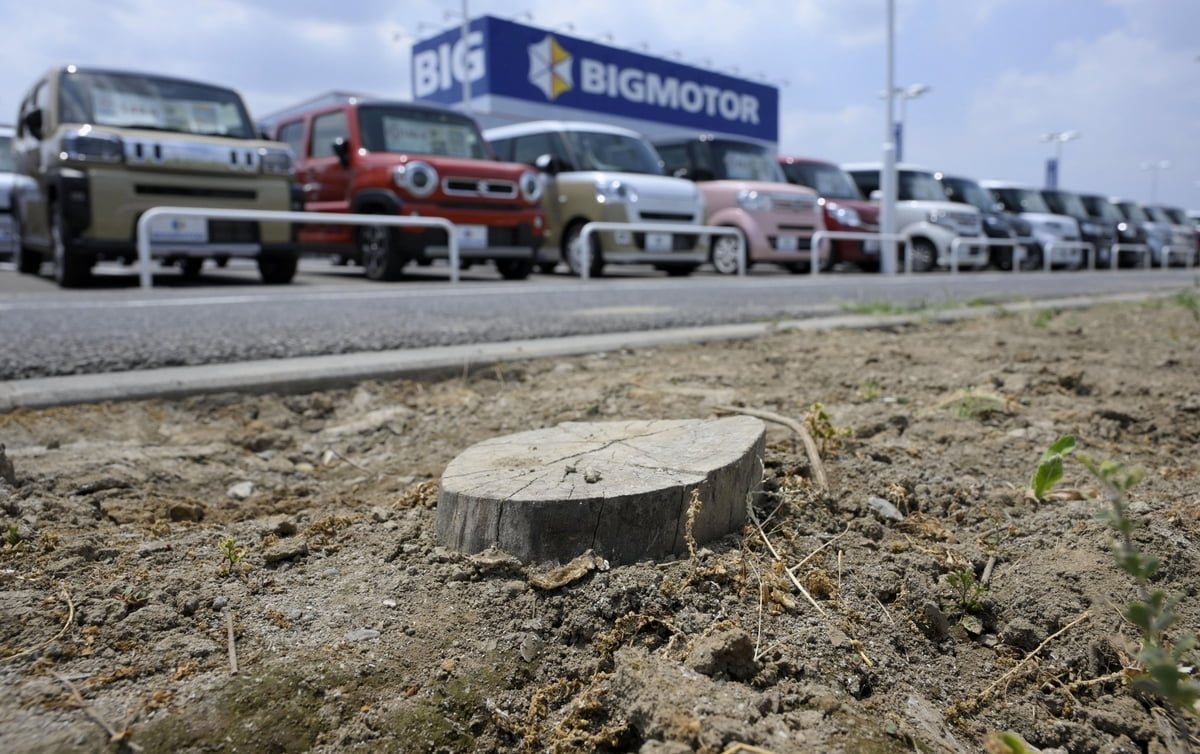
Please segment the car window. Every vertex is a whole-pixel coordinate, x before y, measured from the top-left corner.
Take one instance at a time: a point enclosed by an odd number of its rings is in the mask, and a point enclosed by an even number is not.
[[[361,106],[358,110],[359,134],[363,147],[369,151],[399,154],[419,154],[487,160],[492,158],[475,121],[458,113],[387,104]]]
[[[15,168],[11,149],[12,147],[12,137],[6,136],[0,136],[0,172],[13,172]]]
[[[333,145],[335,139],[340,138],[347,139],[349,134],[347,113],[343,109],[316,116],[313,121],[311,156],[315,158],[323,158],[335,156]]]
[[[790,182],[812,188],[821,196],[827,198],[860,199],[859,191],[848,175],[838,167],[826,164],[793,162],[784,164],[782,168],[785,175]]]
[[[563,159],[562,150],[557,147],[557,141],[550,132],[542,132],[514,138],[513,150],[511,159],[516,162],[533,165],[539,156],[549,154]]]
[[[688,161],[686,145],[678,144],[673,145],[658,145],[657,150],[664,164],[664,172],[669,175],[673,174],[677,171],[683,169],[688,168]]]
[[[869,197],[875,191],[880,190],[880,175],[879,171],[871,170],[862,170],[860,171],[851,171],[849,174],[856,184],[863,196]]]
[[[298,120],[281,125],[278,130],[277,140],[286,143],[297,156],[305,154],[303,139],[304,120]]]
[[[657,174],[661,172],[658,155],[649,144],[640,137],[617,133],[572,130],[565,133],[565,137],[569,143],[574,154],[577,169]]]

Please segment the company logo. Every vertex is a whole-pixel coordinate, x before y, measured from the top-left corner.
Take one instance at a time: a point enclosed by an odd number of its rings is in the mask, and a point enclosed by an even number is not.
[[[547,99],[553,101],[561,94],[573,88],[572,66],[573,58],[558,42],[553,36],[548,34],[543,40],[528,46],[529,64],[529,82],[543,92]]]

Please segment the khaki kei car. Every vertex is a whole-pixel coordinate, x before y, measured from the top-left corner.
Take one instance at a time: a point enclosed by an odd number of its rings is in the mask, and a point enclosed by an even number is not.
[[[582,272],[581,230],[589,221],[652,224],[648,230],[626,229],[591,234],[589,276],[600,276],[606,263],[647,263],[671,275],[689,275],[706,260],[707,237],[687,228],[702,225],[705,213],[702,195],[690,181],[663,175],[659,155],[643,136],[629,129],[589,122],[538,121],[486,129],[485,135],[500,159],[535,165],[548,176],[542,204],[546,214],[546,243],[538,267],[544,272],[552,271],[561,258],[576,276]],[[680,227],[678,232],[662,231],[663,224]]]
[[[84,285],[98,260],[135,261],[137,223],[142,213],[156,205],[287,211],[301,208],[301,197],[294,181],[292,152],[284,145],[260,139],[239,94],[229,88],[149,74],[66,66],[50,70],[35,82],[20,103],[13,150],[15,172],[29,180],[18,181],[14,201],[18,239],[16,256],[19,272],[36,275],[44,260],[53,263],[55,280],[64,288]],[[264,283],[290,283],[297,268],[298,252],[289,223],[176,216],[151,225],[152,256],[165,264],[177,264],[185,276],[197,277],[206,258],[222,264],[232,257],[255,258]]]

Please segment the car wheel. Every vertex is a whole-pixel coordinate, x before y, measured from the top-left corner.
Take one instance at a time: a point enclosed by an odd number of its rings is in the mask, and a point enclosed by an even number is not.
[[[192,281],[199,279],[204,262],[204,258],[191,257],[187,257],[180,260],[179,265],[182,276],[185,280]]]
[[[928,272],[934,269],[936,265],[937,251],[933,243],[927,239],[921,238],[912,240],[911,245],[912,262],[911,266],[912,272]]]
[[[91,275],[91,264],[88,259],[75,253],[67,244],[65,223],[60,206],[56,204],[51,206],[51,217],[50,230],[53,253],[54,277],[59,286],[65,288],[81,287],[87,283]]]
[[[738,238],[729,234],[722,234],[714,237],[711,243],[710,252],[710,262],[718,274],[729,275],[738,274]],[[739,230],[738,234],[742,239],[744,247],[744,236]],[[747,258],[747,268],[750,262]]]
[[[1026,246],[1026,254],[1021,263],[1021,270],[1030,271],[1034,271],[1041,270],[1043,266],[1043,251],[1040,245]]]
[[[14,214],[16,237],[17,241],[16,245],[14,263],[19,273],[29,275],[35,275],[39,274],[42,262],[42,255],[38,252],[29,248],[24,243],[19,218]]]
[[[497,269],[502,278],[506,280],[522,280],[527,278],[532,271],[533,265],[532,260],[522,259],[498,259],[495,263]]]
[[[582,266],[582,252],[581,233],[584,223],[575,223],[568,229],[563,242],[563,256],[566,261],[571,273],[577,276],[581,276]],[[598,235],[592,234],[590,241],[590,262],[589,277],[602,277],[604,262]]]
[[[544,263],[539,263],[537,266],[538,271],[543,274],[552,274],[556,271],[557,263],[552,263],[546,262]]]
[[[360,226],[356,233],[358,252],[367,278],[376,281],[397,281],[402,275],[402,270],[407,260],[399,250],[395,233],[385,226]]]
[[[271,285],[290,283],[294,278],[298,265],[298,253],[285,253],[281,254],[260,255],[258,259],[258,266],[262,282]]]

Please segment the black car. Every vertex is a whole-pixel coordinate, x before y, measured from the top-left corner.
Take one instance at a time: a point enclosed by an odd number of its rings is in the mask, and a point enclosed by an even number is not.
[[[1121,211],[1107,196],[1095,194],[1080,194],[1079,198],[1092,221],[1105,223],[1114,227],[1116,232],[1116,243],[1124,248],[1117,250],[1117,262],[1119,266],[1140,266],[1146,259],[1145,253],[1132,247],[1147,247],[1147,237],[1144,227],[1139,223],[1126,221]]]
[[[1114,221],[1093,217],[1086,208],[1079,195],[1072,192],[1055,189],[1042,190],[1043,197],[1054,213],[1075,218],[1079,225],[1081,241],[1090,244],[1094,253],[1095,266],[1106,267],[1110,264],[1110,256],[1113,245],[1117,243],[1117,227]],[[1085,250],[1085,264],[1090,264],[1087,257],[1093,252]]]
[[[984,233],[990,239],[1013,239],[1014,243],[1010,245],[997,244],[989,246],[989,258],[991,266],[1010,271],[1016,246],[1015,238],[1029,236],[1029,230],[1025,221],[1001,211],[994,198],[973,179],[937,172],[933,176],[942,186],[948,201],[975,206],[980,212]]]

